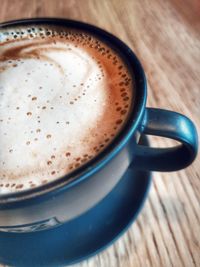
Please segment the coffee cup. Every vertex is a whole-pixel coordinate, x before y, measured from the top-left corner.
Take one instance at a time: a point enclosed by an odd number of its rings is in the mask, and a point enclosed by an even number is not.
[[[193,162],[197,154],[198,144],[197,132],[192,121],[183,115],[172,111],[146,107],[147,85],[144,71],[141,64],[131,49],[120,40],[111,34],[97,27],[81,22],[69,20],[52,18],[27,19],[1,23],[0,28],[0,44],[5,50],[0,55],[1,68],[0,77],[1,86],[4,93],[1,103],[5,106],[2,112],[4,121],[10,128],[9,132],[2,131],[2,171],[0,201],[0,231],[11,232],[27,232],[43,230],[57,226],[75,218],[92,208],[108,194],[120,180],[127,169],[131,165],[138,169],[153,171],[175,171],[185,168]],[[142,135],[153,135],[170,138],[180,142],[178,146],[167,148],[156,148],[138,145],[139,140]],[[32,93],[17,92],[20,79],[20,88],[28,89]],[[52,90],[60,84],[59,94]],[[33,134],[39,134],[44,131],[44,135],[31,138]],[[15,105],[15,98],[23,107]],[[72,88],[69,93],[64,86]],[[77,94],[83,86],[82,95]],[[87,81],[82,82],[84,76],[88,77]],[[74,98],[67,101],[67,95]],[[37,80],[37,97],[35,90]],[[67,85],[63,76],[67,77]],[[85,62],[90,65],[85,68]],[[9,96],[13,101],[8,102]],[[17,178],[21,182],[16,184]],[[42,105],[45,100],[47,105]],[[80,124],[75,124],[76,119]],[[5,130],[5,125],[0,128]],[[110,91],[106,91],[108,86]]]

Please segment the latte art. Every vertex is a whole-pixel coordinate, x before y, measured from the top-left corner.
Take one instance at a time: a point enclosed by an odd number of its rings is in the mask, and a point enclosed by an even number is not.
[[[28,189],[47,183],[71,172],[90,160],[102,151],[116,136],[126,120],[132,99],[132,82],[126,65],[117,53],[100,40],[90,34],[66,28],[38,26],[30,28],[7,29],[0,33],[0,145],[1,149],[0,156],[0,194]]]

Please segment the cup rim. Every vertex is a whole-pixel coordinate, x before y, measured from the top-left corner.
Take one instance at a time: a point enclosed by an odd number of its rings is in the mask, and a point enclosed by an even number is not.
[[[97,172],[112,160],[124,147],[138,128],[139,124],[142,119],[146,104],[147,92],[147,87],[145,74],[142,66],[135,54],[126,44],[117,37],[105,30],[91,24],[80,21],[62,18],[46,17],[41,17],[39,18],[31,18],[8,21],[0,23],[0,30],[12,26],[38,25],[47,24],[79,29],[89,32],[93,35],[97,35],[101,39],[120,52],[120,54],[128,65],[130,73],[134,76],[134,89],[135,93],[134,102],[134,106],[132,100],[132,105],[129,117],[118,134],[107,147],[92,159],[80,167],[68,174],[58,178],[46,184],[38,186],[34,188],[0,195],[0,206],[7,204],[20,201],[20,202],[25,200],[40,196],[50,196],[56,192],[58,193],[67,190],[83,181]]]

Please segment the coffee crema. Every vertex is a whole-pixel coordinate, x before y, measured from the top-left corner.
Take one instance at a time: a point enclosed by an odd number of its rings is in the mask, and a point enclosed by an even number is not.
[[[129,112],[133,97],[133,83],[126,64],[115,51],[102,41],[89,33],[67,28],[63,28],[55,26],[42,26],[25,27],[1,29],[0,36],[0,145],[1,149],[0,156],[0,194],[8,193],[33,188],[49,182],[67,174],[89,161],[103,150],[116,136],[126,120]]]

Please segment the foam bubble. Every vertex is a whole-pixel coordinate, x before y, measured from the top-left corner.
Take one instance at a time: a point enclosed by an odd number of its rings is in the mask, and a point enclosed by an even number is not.
[[[129,112],[132,95],[132,82],[126,65],[114,51],[101,41],[86,33],[64,28],[40,26],[32,27],[1,30],[0,35],[0,143],[1,147],[0,158],[0,194],[33,188],[51,181],[72,171],[89,161],[104,149],[118,133],[126,119]]]

